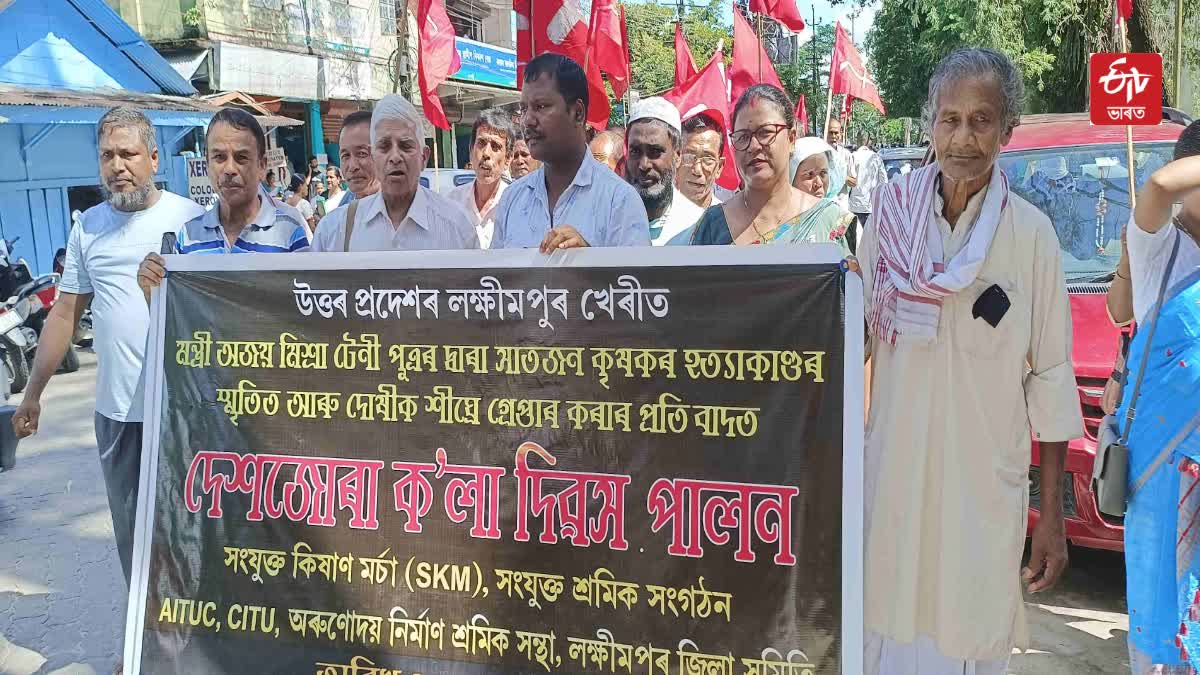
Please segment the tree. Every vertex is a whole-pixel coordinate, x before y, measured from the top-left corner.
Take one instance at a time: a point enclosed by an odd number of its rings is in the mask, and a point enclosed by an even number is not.
[[[643,96],[657,95],[670,89],[673,85],[675,57],[674,48],[674,28],[677,15],[673,6],[650,3],[626,3],[625,9],[632,59],[632,86]],[[732,42],[731,28],[722,23],[720,14],[725,5],[721,0],[712,0],[705,8],[689,10],[685,15],[683,29],[698,68],[707,63],[719,42],[724,39],[726,55],[730,53]]]
[[[1078,112],[1086,109],[1088,58],[1092,52],[1117,50],[1112,23],[1113,0],[884,0],[866,44],[889,112],[901,116],[916,116],[925,99],[928,80],[937,62],[959,46],[992,47],[1008,55],[1023,72],[1029,97],[1027,112]],[[1163,54],[1169,92],[1174,75],[1173,53],[1174,0],[1138,0],[1128,28],[1130,51],[1159,51]],[[1200,60],[1200,48],[1192,40],[1185,48],[1185,64],[1193,69]],[[1189,26],[1195,26],[1200,12],[1200,0],[1186,0],[1184,4]]]

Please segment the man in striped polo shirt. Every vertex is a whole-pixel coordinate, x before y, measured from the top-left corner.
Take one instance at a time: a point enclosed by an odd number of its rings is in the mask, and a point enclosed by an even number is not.
[[[261,186],[266,170],[265,135],[257,120],[251,115],[239,109],[227,108],[220,111],[213,117],[206,134],[208,174],[219,197],[216,207],[185,223],[176,236],[174,254],[193,254],[283,253],[308,251],[310,244],[301,214],[293,207],[269,195]],[[159,254],[150,253],[139,268],[138,281],[148,301],[151,289],[158,286],[165,275],[165,266]]]

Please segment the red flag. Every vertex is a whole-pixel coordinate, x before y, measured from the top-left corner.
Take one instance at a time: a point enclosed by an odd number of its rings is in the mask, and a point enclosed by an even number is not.
[[[675,62],[675,73],[674,86],[676,89],[697,75],[697,68],[682,30],[681,23],[677,22],[675,30],[675,36],[674,45],[676,57]]]
[[[518,85],[523,85],[525,65],[539,54],[554,53],[564,55],[580,64],[587,76],[590,102],[587,117],[588,122],[598,129],[607,128],[610,113],[608,98],[598,66],[588,58],[588,24],[576,0],[513,0],[513,9],[516,14],[517,40]]]
[[[623,7],[620,11],[613,0],[593,0],[589,39],[589,64],[594,61],[600,70],[608,76],[608,80],[617,98],[621,98],[628,88],[630,73],[627,45],[624,40]]]
[[[717,180],[718,184],[728,189],[736,189],[740,182],[729,136],[731,123],[729,119],[730,107],[727,94],[728,85],[723,72],[723,53],[718,49],[708,64],[687,82],[664,94],[664,98],[675,105],[684,121],[701,114],[711,118],[721,129],[726,138],[724,155],[726,160],[724,170]]]
[[[851,114],[851,109],[853,97],[846,95],[843,98],[843,104],[841,116],[843,123],[849,119]]]
[[[734,38],[732,65],[730,73],[731,91],[730,99],[734,105],[745,90],[756,84],[769,84],[784,89],[773,66],[752,27],[735,6],[733,13]]]
[[[418,72],[420,93],[423,109],[428,120],[437,127],[448,130],[450,125],[445,115],[437,90],[438,86],[460,69],[460,60],[455,47],[455,32],[441,0],[419,0],[417,18],[419,29]]]
[[[876,84],[867,70],[855,45],[839,23],[836,27],[836,36],[830,71],[830,87],[833,94],[846,94],[874,106],[882,114],[886,114],[885,108],[878,91]]]
[[[523,87],[524,78],[524,68],[533,57],[534,53],[530,17],[532,9],[532,0],[513,0],[513,9],[515,17],[516,33],[517,73],[517,88]]]
[[[1133,0],[1117,0],[1117,15],[1115,23],[1120,21],[1124,21],[1128,22],[1131,19],[1133,11]]]
[[[799,123],[803,134],[808,135],[808,116],[806,108],[806,103],[804,94],[798,97],[795,113],[795,118]]]
[[[754,13],[766,15],[793,31],[798,33],[805,28],[805,23],[798,9],[796,0],[749,0],[749,10]]]

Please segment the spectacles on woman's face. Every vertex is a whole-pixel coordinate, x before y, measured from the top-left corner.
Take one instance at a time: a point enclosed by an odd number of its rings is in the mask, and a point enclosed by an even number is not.
[[[765,124],[753,130],[744,130],[736,131],[732,134],[731,139],[735,149],[739,151],[747,151],[750,146],[751,139],[757,140],[761,148],[771,145],[781,132],[789,128],[788,124]]]
[[[681,157],[681,164],[685,167],[690,167],[698,165],[704,170],[709,172],[714,171],[718,163],[718,158],[706,155],[697,155],[690,153],[684,153]]]

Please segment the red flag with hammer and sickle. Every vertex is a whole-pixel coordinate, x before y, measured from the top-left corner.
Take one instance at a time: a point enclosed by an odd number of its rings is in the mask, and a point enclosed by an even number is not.
[[[836,27],[836,36],[830,71],[830,87],[833,94],[846,94],[851,97],[865,101],[879,110],[881,114],[887,114],[875,82],[866,68],[862,58],[852,40],[839,23]]]

